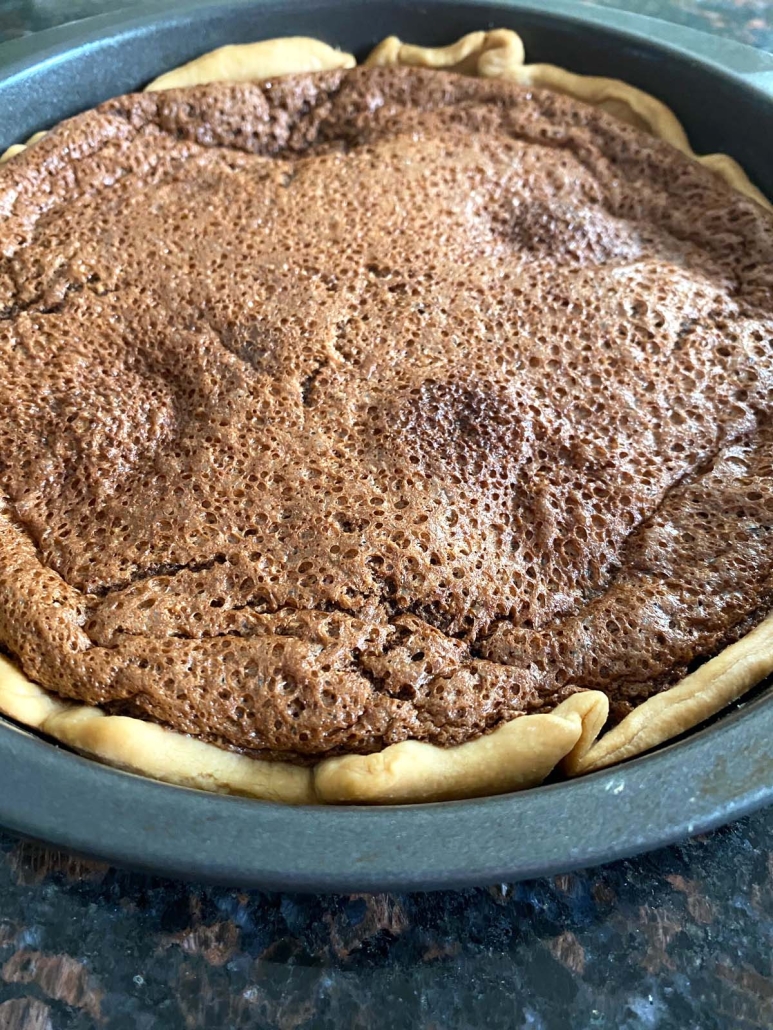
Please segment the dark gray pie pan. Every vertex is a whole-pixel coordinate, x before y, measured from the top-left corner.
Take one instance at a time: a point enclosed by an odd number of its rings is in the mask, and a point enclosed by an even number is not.
[[[683,740],[605,772],[512,795],[468,802],[377,808],[292,808],[178,788],[100,766],[0,719],[0,824],[20,833],[137,869],[243,886],[326,891],[453,887],[544,875],[627,856],[721,824],[773,799],[773,693],[765,691]],[[360,54],[388,33],[429,45],[440,45],[480,27],[509,26],[522,33],[530,59],[562,64],[577,71],[620,77],[663,98],[685,123],[696,151],[727,151],[738,159],[764,191],[773,197],[773,57],[730,42],[643,17],[552,0],[537,3],[415,2],[303,0],[236,0],[232,2],[155,2],[124,15],[102,16],[0,46],[0,149],[110,96],[137,88],[164,70],[220,44],[283,35],[312,34]]]

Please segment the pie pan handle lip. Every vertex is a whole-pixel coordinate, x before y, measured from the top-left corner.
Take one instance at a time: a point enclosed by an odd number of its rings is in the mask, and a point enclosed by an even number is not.
[[[321,807],[294,808],[173,787],[105,767],[53,747],[25,731],[0,723],[0,823],[20,834],[46,840],[76,852],[145,871],[229,885],[323,892],[428,889],[481,885],[554,874],[626,857],[714,827],[773,800],[773,704],[762,696],[708,730],[633,761],[571,782],[551,785],[518,794],[465,802],[377,808]]]
[[[627,856],[711,828],[773,800],[773,695],[769,692],[689,738],[612,769],[514,795],[465,802],[382,808],[293,808],[183,789],[110,769],[70,753],[0,719],[0,823],[14,831],[122,865],[194,879],[265,888],[329,891],[456,887],[544,875]],[[0,148],[116,93],[138,87],[163,69],[223,43],[289,33],[319,35],[343,45],[356,38],[359,53],[391,31],[432,46],[483,25],[509,25],[521,31],[532,60],[551,60],[554,39],[564,61],[588,72],[604,46],[609,52],[604,71],[623,77],[628,67],[641,85],[662,81],[666,102],[684,103],[685,123],[710,145],[723,134],[731,142],[756,129],[745,154],[773,191],[763,154],[754,151],[761,129],[773,123],[773,56],[729,41],[625,12],[590,8],[563,0],[487,3],[470,0],[425,0],[420,4],[382,0],[221,0],[160,1],[122,13],[103,15],[0,46]],[[718,102],[707,105],[694,83],[716,86]],[[599,38],[595,53],[582,53]],[[745,117],[735,115],[740,100]]]

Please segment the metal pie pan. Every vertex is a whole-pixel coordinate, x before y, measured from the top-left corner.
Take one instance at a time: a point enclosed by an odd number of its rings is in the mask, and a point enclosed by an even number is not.
[[[545,875],[628,856],[713,827],[773,800],[773,695],[767,690],[685,739],[623,765],[573,781],[490,799],[414,806],[293,808],[174,787],[98,765],[0,719],[0,823],[13,831],[121,865],[164,874],[235,885],[294,890],[337,891],[456,887]],[[697,152],[726,151],[738,159],[762,189],[773,196],[773,57],[750,48],[639,16],[554,0],[530,4],[432,0],[417,4],[369,0],[238,0],[223,2],[152,3],[122,15],[101,16],[0,46],[0,149],[108,97],[136,89],[161,72],[220,44],[283,35],[313,35],[361,55],[388,33],[427,45],[441,45],[480,27],[509,26],[522,33],[530,60],[563,64],[577,71],[620,77],[663,98],[683,121]]]

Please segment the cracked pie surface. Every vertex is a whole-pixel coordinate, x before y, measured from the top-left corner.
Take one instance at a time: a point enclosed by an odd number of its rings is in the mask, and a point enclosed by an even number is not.
[[[484,78],[472,58],[419,60],[393,43],[364,68],[337,67],[263,81],[217,82],[120,97],[59,126],[0,169],[0,647],[0,710],[107,761],[176,782],[291,801],[415,801],[495,792],[538,783],[561,760],[570,774],[636,753],[696,724],[771,672],[773,565],[773,217],[729,176],[601,108],[501,71]],[[524,58],[506,33],[514,68]]]

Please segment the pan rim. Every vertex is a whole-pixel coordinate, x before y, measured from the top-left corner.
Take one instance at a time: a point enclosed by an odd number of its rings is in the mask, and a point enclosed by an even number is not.
[[[25,837],[43,840],[83,855],[142,871],[221,884],[320,892],[454,888],[550,875],[629,857],[709,830],[773,801],[773,695],[767,693],[724,717],[715,725],[629,762],[574,780],[485,799],[403,806],[289,806],[174,786],[102,765],[68,751],[5,719],[0,719],[0,825]],[[270,848],[248,846],[269,837]]]

